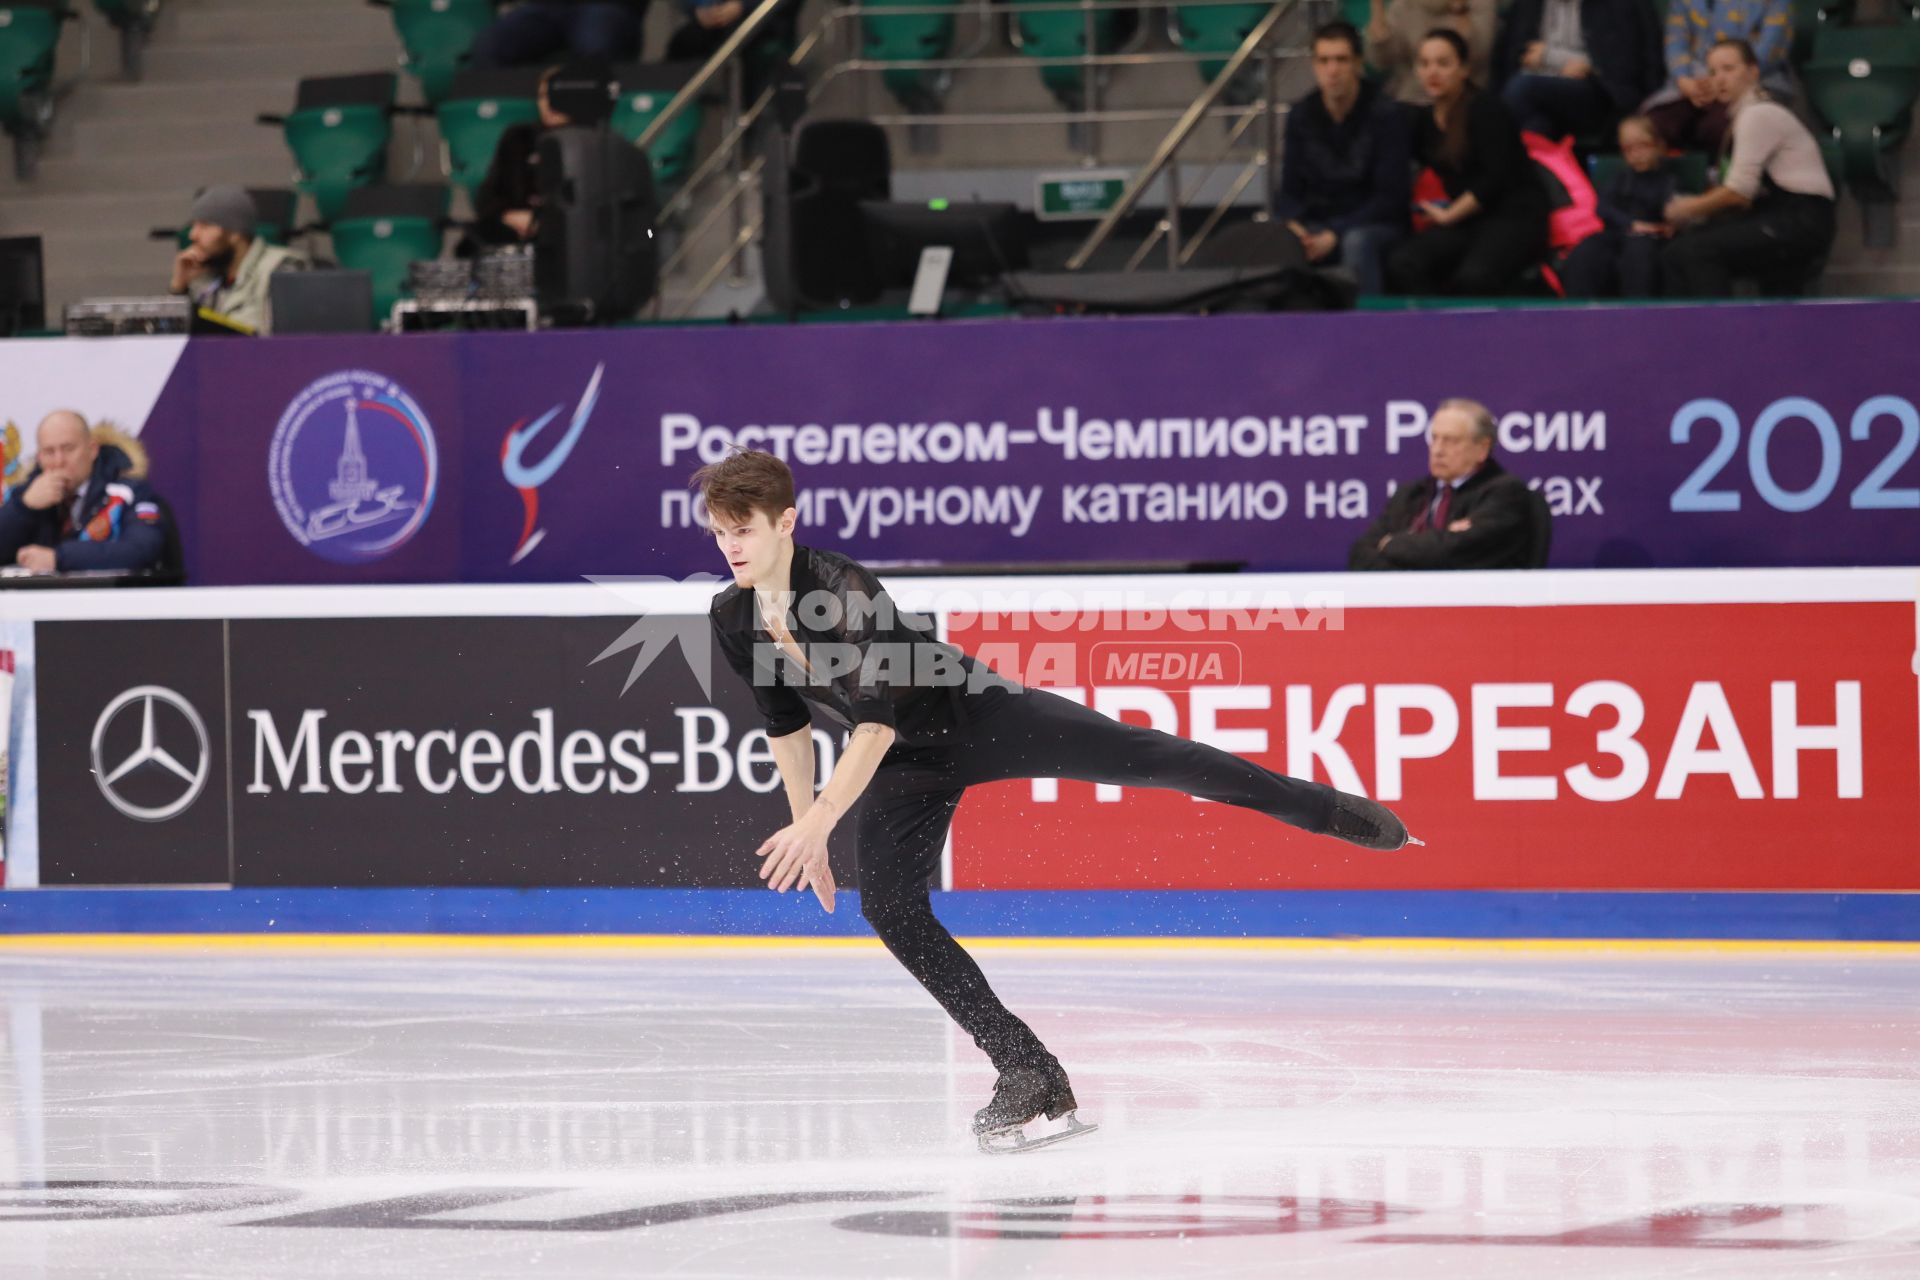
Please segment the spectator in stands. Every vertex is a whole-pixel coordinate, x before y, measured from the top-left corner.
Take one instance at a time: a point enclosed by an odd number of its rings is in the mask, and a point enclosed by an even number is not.
[[[1421,42],[1418,65],[1421,82],[1434,103],[1416,116],[1413,145],[1416,160],[1431,169],[1447,200],[1427,200],[1419,205],[1429,225],[1388,254],[1388,285],[1399,293],[1497,296],[1510,291],[1527,268],[1540,262],[1547,248],[1549,207],[1546,191],[1510,114],[1495,95],[1481,90],[1469,76],[1465,40],[1452,29],[1436,29]]]
[[[1645,299],[1660,295],[1660,258],[1674,229],[1667,219],[1666,207],[1678,192],[1678,177],[1668,160],[1665,147],[1652,121],[1644,115],[1627,116],[1618,127],[1618,142],[1625,165],[1599,195],[1598,211],[1605,229],[1578,244],[1559,269],[1566,295],[1575,298],[1617,296]]]
[[[636,62],[641,54],[644,17],[649,0],[525,0],[496,19],[476,40],[471,55],[475,67],[492,68],[532,65],[567,56],[596,59],[612,64]]]
[[[669,40],[667,61],[707,61],[732,35],[748,14],[757,8],[761,0],[680,0],[688,19]],[[768,81],[770,69],[792,51],[797,41],[797,24],[802,0],[785,0],[756,31],[739,55],[743,72],[743,93],[746,104],[755,101]]]
[[[40,572],[91,570],[134,571],[159,567],[166,554],[165,514],[156,495],[145,482],[146,455],[139,443],[104,424],[91,430],[80,414],[62,409],[48,415],[38,426],[35,469],[0,509],[0,561]]]
[[[475,222],[470,234],[474,244],[484,247],[530,243],[537,233],[539,197],[538,146],[542,132],[572,123],[566,114],[554,109],[549,90],[561,67],[549,67],[540,78],[538,88],[539,122],[510,125],[500,136],[487,173],[474,197]]]
[[[1667,218],[1681,229],[1663,255],[1668,295],[1699,298],[1730,296],[1733,277],[1753,274],[1795,293],[1826,256],[1835,234],[1835,191],[1815,138],[1789,109],[1770,99],[1762,84],[1763,69],[1752,47],[1741,39],[1718,42],[1708,55],[1708,71],[1718,97],[1729,109],[1731,148],[1720,184],[1699,195],[1674,197],[1667,206]]]
[[[1345,266],[1354,276],[1363,295],[1384,292],[1384,252],[1407,235],[1410,154],[1404,110],[1364,78],[1359,33],[1350,23],[1335,21],[1319,29],[1312,41],[1313,70],[1319,89],[1294,104],[1287,114],[1279,189],[1273,216],[1295,233],[1312,264]]]
[[[1487,407],[1469,399],[1449,399],[1441,404],[1430,419],[1429,475],[1399,488],[1349,552],[1350,570],[1526,568],[1534,562],[1533,500],[1525,484],[1491,457],[1497,425]]]
[[[1657,83],[1659,52],[1657,30],[1644,0],[1518,0],[1507,15],[1496,49],[1495,62],[1503,99],[1522,129],[1554,139],[1598,133],[1625,112],[1633,109]]]
[[[1720,152],[1728,124],[1727,104],[1717,98],[1706,63],[1710,51],[1721,39],[1745,40],[1754,50],[1761,69],[1761,81],[1777,98],[1791,99],[1793,88],[1789,59],[1791,40],[1791,0],[1668,0],[1664,45],[1668,81],[1642,108],[1655,122],[1667,144],[1676,148]]]
[[[1453,31],[1465,42],[1470,73],[1479,84],[1491,83],[1492,59],[1496,42],[1497,0],[1372,0],[1371,19],[1366,31],[1368,62],[1387,75],[1387,93],[1395,100],[1421,106],[1430,101],[1416,68],[1419,47],[1429,32],[1437,28]]]
[[[207,188],[196,199],[191,210],[190,244],[175,257],[169,291],[189,295],[194,305],[218,314],[233,324],[263,335],[270,332],[269,279],[277,271],[305,269],[307,259],[291,250],[255,237],[257,215],[252,197],[242,187],[226,185]]]

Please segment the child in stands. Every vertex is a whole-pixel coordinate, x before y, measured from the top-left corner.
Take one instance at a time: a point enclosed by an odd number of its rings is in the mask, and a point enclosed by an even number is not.
[[[1617,132],[1624,167],[1599,193],[1598,211],[1606,229],[1575,246],[1560,271],[1567,296],[1578,298],[1608,297],[1645,298],[1660,296],[1659,263],[1663,247],[1674,231],[1665,214],[1665,205],[1678,191],[1678,177],[1652,120],[1641,114],[1622,119]]]

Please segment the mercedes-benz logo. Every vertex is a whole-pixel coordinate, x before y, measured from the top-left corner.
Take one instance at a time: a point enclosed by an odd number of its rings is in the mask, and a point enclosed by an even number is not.
[[[91,739],[91,761],[94,778],[104,797],[120,812],[138,821],[157,822],[172,818],[187,809],[203,790],[208,776],[211,753],[205,724],[196,709],[179,693],[158,685],[143,685],[126,690],[110,702],[96,720]],[[130,773],[148,764],[177,777],[186,789],[171,802],[156,806],[135,804],[120,794],[115,786]],[[197,739],[197,763],[190,769],[159,743],[156,726],[156,703],[173,710],[187,722]],[[110,726],[124,710],[138,704],[142,714],[140,742],[133,752],[109,768],[103,757],[103,741]]]

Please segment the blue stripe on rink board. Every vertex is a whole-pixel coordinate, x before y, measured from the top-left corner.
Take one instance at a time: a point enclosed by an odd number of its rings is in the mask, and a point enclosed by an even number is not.
[[[954,934],[979,937],[1344,937],[1723,939],[1920,942],[1920,894],[1879,893],[1374,891],[1001,891],[936,892],[935,908]],[[843,894],[835,916],[823,914],[809,894],[778,895],[759,889],[417,889],[47,889],[0,891],[0,935],[59,933],[256,933],[649,934],[856,936],[868,933],[854,893]]]

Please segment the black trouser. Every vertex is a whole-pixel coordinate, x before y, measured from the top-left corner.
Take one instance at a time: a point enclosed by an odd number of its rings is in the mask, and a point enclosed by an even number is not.
[[[968,723],[940,746],[894,747],[869,784],[860,813],[857,839],[861,911],[893,954],[1000,1068],[1045,1059],[1047,1051],[1029,1027],[1002,1004],[971,957],[959,946],[930,910],[928,882],[938,870],[946,831],[966,786],[997,780],[1050,777],[1174,790],[1262,812],[1311,833],[1325,831],[1335,793],[1330,787],[1281,775],[1222,750],[1148,728],[1122,723],[1048,691],[990,689],[967,695]]]
[[[1494,214],[1482,213],[1451,225],[1429,227],[1396,246],[1387,257],[1388,286],[1396,293],[1416,296],[1448,294],[1471,297],[1496,297],[1512,292],[1525,269],[1542,261],[1548,244],[1545,206],[1531,201],[1514,201],[1515,208]]]
[[[1820,196],[1775,191],[1764,195],[1746,210],[1722,215],[1674,237],[1661,259],[1669,297],[1717,298],[1730,296],[1734,277],[1758,277],[1764,293],[1803,293],[1817,264],[1829,250],[1835,233],[1834,201]]]
[[[1568,298],[1594,298],[1618,296],[1626,298],[1652,298],[1660,295],[1660,262],[1667,242],[1657,237],[1609,229],[1588,237],[1572,250],[1558,270]]]

